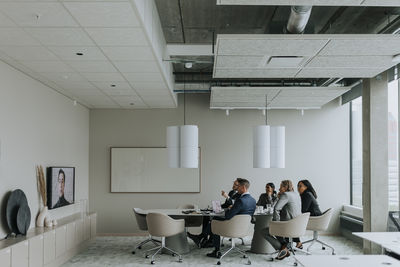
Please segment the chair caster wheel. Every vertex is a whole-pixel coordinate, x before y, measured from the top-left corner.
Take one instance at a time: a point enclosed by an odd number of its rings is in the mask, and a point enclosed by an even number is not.
[[[139,245],[138,249],[142,249],[141,245],[140,247]]]
[[[132,254],[135,254],[135,251],[132,251]]]
[[[174,253],[172,253],[172,256],[175,257],[177,255]]]
[[[297,261],[296,263],[295,261],[294,266],[298,266]]]
[[[244,258],[247,258],[247,256],[245,255],[241,256]]]
[[[145,258],[149,258],[149,255],[145,255]]]
[[[334,252],[332,252],[332,255],[336,255],[336,253]]]
[[[323,246],[322,249],[323,250],[327,249]]]
[[[251,265],[251,261],[247,261],[249,262],[246,264]]]
[[[226,245],[222,244],[221,243],[221,247],[224,247]]]
[[[218,260],[217,265],[221,265],[221,262],[219,261]]]
[[[151,261],[151,264],[154,265],[155,263],[155,261]]]
[[[178,262],[181,263],[182,263],[182,259],[179,259]]]

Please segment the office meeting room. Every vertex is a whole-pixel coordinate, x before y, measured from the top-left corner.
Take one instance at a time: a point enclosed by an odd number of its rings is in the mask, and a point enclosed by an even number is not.
[[[204,266],[331,267],[400,267],[399,129],[400,97],[400,0],[0,0],[0,267]]]

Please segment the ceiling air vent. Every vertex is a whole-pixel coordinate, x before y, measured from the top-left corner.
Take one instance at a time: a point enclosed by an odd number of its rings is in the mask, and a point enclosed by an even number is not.
[[[292,67],[294,68],[299,67],[302,62],[304,58],[305,57],[297,56],[272,56],[266,62],[265,67]]]

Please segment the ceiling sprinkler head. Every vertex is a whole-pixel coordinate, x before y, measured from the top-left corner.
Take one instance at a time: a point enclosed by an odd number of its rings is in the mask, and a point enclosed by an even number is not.
[[[192,62],[186,62],[185,64],[185,68],[189,69],[192,68],[193,64]]]

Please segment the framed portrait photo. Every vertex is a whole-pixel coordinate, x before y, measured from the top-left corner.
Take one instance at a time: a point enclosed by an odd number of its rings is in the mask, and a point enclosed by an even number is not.
[[[69,205],[74,203],[75,199],[75,167],[47,167],[47,203],[48,209],[53,209]]]

